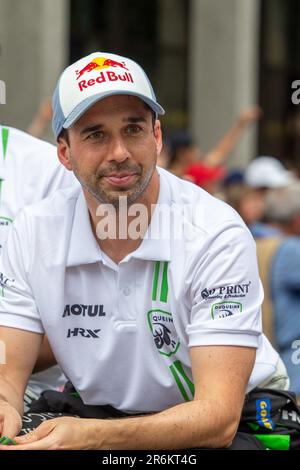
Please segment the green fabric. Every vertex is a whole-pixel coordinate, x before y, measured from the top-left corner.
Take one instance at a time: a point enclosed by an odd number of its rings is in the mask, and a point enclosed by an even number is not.
[[[168,262],[164,262],[163,269],[161,284],[160,293],[160,301],[166,303],[168,298],[168,289],[169,291],[168,282]],[[161,264],[158,260],[155,264],[154,275],[153,274],[152,296],[152,300],[155,301],[157,300],[158,288],[159,277]]]
[[[162,285],[161,290],[160,301],[163,302],[167,302],[168,292],[168,279],[167,275],[168,271],[168,262],[165,262],[164,264],[162,280]]]
[[[3,153],[3,159],[5,160],[7,148],[9,133],[9,129],[3,127],[1,130],[1,137]],[[0,179],[0,200],[1,198],[2,186],[3,180]]]
[[[153,283],[152,294],[152,299],[154,302],[157,298],[158,279],[160,268],[160,262],[156,262],[155,267]]]
[[[181,375],[187,384],[190,391],[193,397],[194,397],[195,393],[195,388],[193,383],[189,378],[185,372],[181,363],[179,360],[178,360],[173,363],[173,364]]]
[[[255,434],[255,437],[261,441],[265,446],[272,450],[289,450],[290,446],[290,437],[289,435],[269,434],[271,435],[265,434]]]
[[[0,439],[0,445],[16,445],[16,442],[13,440],[5,436],[2,436]]]
[[[247,423],[247,424],[252,430],[257,431],[259,429],[259,425],[252,423]]]
[[[183,397],[186,402],[190,401],[190,400],[184,387],[182,383],[175,367],[173,366],[175,365],[171,365],[170,368],[172,374],[181,393]]]
[[[2,138],[3,157],[5,160],[6,154],[8,141],[9,133],[9,129],[7,128],[2,128],[1,136]]]

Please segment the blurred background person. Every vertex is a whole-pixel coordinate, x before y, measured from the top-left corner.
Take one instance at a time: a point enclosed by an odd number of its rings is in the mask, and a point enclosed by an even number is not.
[[[202,155],[200,148],[195,143],[190,134],[186,131],[179,131],[171,136],[170,141],[170,159],[168,169],[177,176],[182,177],[189,176],[192,181],[199,185],[200,179],[193,175],[197,172],[197,165],[206,167],[222,167],[226,164],[230,154],[245,130],[252,123],[257,121],[262,116],[262,111],[258,106],[253,106],[242,111],[237,120],[232,127],[212,149],[207,153]],[[223,168],[224,176],[225,173]]]
[[[68,171],[59,163],[55,147],[48,143],[33,137],[19,130],[0,124],[0,251],[4,249],[9,229],[14,218],[24,207],[46,197],[58,189],[64,188],[79,184],[72,173]],[[41,352],[39,367],[47,369],[47,370],[32,375],[31,380],[25,394],[25,407],[45,389],[58,389],[67,380],[58,366],[47,368],[48,361],[53,359],[45,338],[44,348]]]
[[[265,292],[265,300],[262,307],[263,315],[264,330],[267,335],[280,354],[286,366],[291,382],[291,388],[300,398],[300,366],[293,358],[293,343],[300,338],[300,181],[286,187],[270,190],[266,196],[265,207],[268,224],[277,229],[277,235],[266,237],[257,241],[257,249],[260,273]]]
[[[265,202],[266,197],[269,191],[275,188],[285,188],[297,180],[295,175],[290,171],[288,171],[278,159],[268,156],[261,156],[252,160],[244,171],[230,170],[223,183],[223,191],[226,202],[236,209],[243,219],[256,239],[272,236],[278,234],[278,229],[268,222],[268,214],[266,213]]]
[[[245,192],[241,197],[239,212],[246,222],[255,238],[260,238],[270,236],[276,234],[276,229],[267,223],[268,212],[265,208],[265,201],[268,193],[271,189],[278,188],[284,188],[293,183],[296,179],[295,175],[286,169],[282,163],[276,158],[269,156],[260,156],[251,161],[245,170],[244,177],[245,184],[251,189]],[[249,218],[249,214],[252,210],[252,222]]]

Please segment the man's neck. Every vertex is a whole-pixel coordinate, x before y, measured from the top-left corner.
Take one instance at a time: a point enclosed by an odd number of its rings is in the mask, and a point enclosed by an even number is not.
[[[156,170],[147,188],[141,197],[133,204],[138,204],[143,206],[143,214],[140,213],[132,215],[127,215],[131,206],[127,206],[112,210],[111,214],[108,214],[107,210],[101,210],[102,206],[91,194],[84,190],[85,197],[89,211],[92,229],[96,240],[102,251],[117,264],[129,254],[136,250],[141,244],[151,221],[152,214],[158,199],[159,191],[159,176]],[[138,220],[143,223],[137,224]]]

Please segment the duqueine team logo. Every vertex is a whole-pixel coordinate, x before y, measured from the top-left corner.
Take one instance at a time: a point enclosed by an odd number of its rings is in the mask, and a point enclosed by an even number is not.
[[[159,309],[151,310],[147,313],[149,327],[153,335],[154,342],[157,349],[160,354],[169,357],[173,355],[178,351],[180,344],[174,325],[173,321],[172,314]]]

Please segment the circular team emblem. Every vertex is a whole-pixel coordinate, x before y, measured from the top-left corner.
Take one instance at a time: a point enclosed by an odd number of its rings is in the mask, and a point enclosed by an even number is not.
[[[169,357],[173,355],[178,351],[180,344],[174,325],[172,315],[171,313],[158,309],[150,310],[147,314],[149,327],[152,333],[155,345],[159,353]]]

